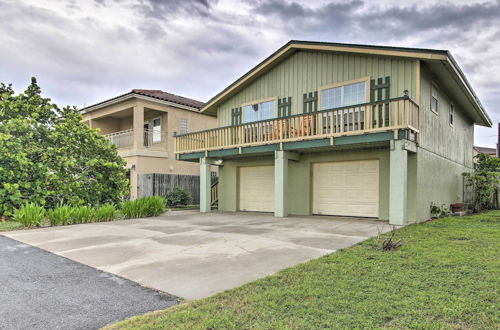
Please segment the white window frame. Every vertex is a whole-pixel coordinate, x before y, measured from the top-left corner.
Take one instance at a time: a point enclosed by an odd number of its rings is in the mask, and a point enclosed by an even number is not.
[[[245,103],[241,105],[242,111],[242,123],[250,123],[259,121],[264,120],[270,120],[276,118],[277,118],[278,108],[278,96],[264,99],[257,100],[250,102]],[[260,119],[252,121],[246,121],[245,114],[245,107],[250,106],[256,106],[254,105],[260,106],[260,104],[270,102],[274,102],[274,107],[273,116],[272,118]]]
[[[152,119],[151,120],[151,124],[152,130],[151,128],[152,136],[152,142],[153,144],[162,142],[161,131],[162,133],[162,122],[161,117],[156,117]],[[158,129],[155,128],[154,122],[155,124],[155,120],[159,120],[160,124],[161,125],[157,126],[155,126],[160,128]]]
[[[185,134],[189,133],[189,122],[188,118],[180,118],[179,127],[180,134]],[[185,122],[185,131],[183,131],[183,122]]]
[[[455,117],[455,109],[454,104],[450,102],[449,115],[449,125],[452,127],[454,127]]]
[[[430,94],[430,110],[437,115],[439,114],[439,102],[440,104],[439,97],[439,89],[437,85],[433,82],[431,83]],[[434,98],[436,101],[436,109],[433,109],[432,102]],[[435,90],[435,98],[433,94],[433,93]]]
[[[370,92],[370,78],[372,77],[367,76],[369,77],[365,77],[353,80],[345,81],[333,84],[322,86],[318,89],[318,110],[326,110],[330,109],[331,108],[325,109],[323,109],[321,102],[322,98],[322,95],[321,95],[323,91],[328,90],[335,88],[342,87],[349,85],[351,85],[363,82],[365,83],[365,100],[364,104],[369,102]],[[341,96],[343,99],[344,95],[342,90]],[[345,107],[347,107],[352,106],[350,105]],[[341,108],[345,106],[343,106],[339,107]]]

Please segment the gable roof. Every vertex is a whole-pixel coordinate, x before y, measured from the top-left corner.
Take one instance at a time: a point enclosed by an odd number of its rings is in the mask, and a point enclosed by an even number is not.
[[[449,78],[449,85],[455,90],[454,96],[458,98],[460,102],[465,104],[464,108],[468,111],[475,124],[491,127],[492,122],[466,78],[456,62],[451,55],[449,51],[445,50],[367,45],[336,43],[308,41],[291,40],[275,52],[261,62],[226,88],[212,98],[201,108],[201,112],[209,114],[216,114],[217,110],[217,106],[263,74],[271,69],[282,61],[296,52],[301,50],[310,51],[324,51],[342,53],[360,54],[386,56],[391,56],[415,59],[420,60],[430,65],[431,70],[439,76]]]
[[[185,109],[195,111],[199,111],[204,104],[204,103],[196,100],[159,90],[133,89],[132,91],[107,100],[80,109],[81,112],[86,113],[97,110],[103,107],[132,98],[136,97],[141,98],[150,98],[175,104],[180,106]]]

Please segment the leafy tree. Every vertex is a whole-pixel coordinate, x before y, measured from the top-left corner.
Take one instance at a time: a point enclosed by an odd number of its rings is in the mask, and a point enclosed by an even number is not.
[[[463,173],[466,179],[466,184],[472,187],[473,191],[473,210],[476,212],[497,207],[498,190],[500,182],[500,158],[495,157],[485,154],[479,154],[475,157],[477,164],[474,171]]]
[[[15,95],[11,85],[0,84],[0,216],[11,216],[14,209],[27,202],[34,202],[51,208],[60,203],[66,203],[74,205],[113,203],[120,202],[122,197],[128,190],[128,182],[126,176],[125,162],[117,153],[116,148],[94,130],[81,122],[81,114],[73,107],[60,108],[49,99],[42,97],[40,88],[37,84],[36,79],[32,77],[32,82],[24,93]]]

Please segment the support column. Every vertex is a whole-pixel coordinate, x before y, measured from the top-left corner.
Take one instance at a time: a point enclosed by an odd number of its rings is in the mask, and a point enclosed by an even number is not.
[[[134,106],[133,111],[133,150],[143,149],[144,147],[144,107],[142,106]]]
[[[211,166],[213,162],[211,159],[204,157],[200,159],[200,212],[211,212]]]
[[[287,198],[286,194],[288,187],[288,160],[296,160],[296,161],[300,159],[300,155],[296,153],[284,151],[275,151],[275,164],[274,168],[275,172],[275,183],[274,187],[275,193],[275,209],[274,213],[275,217],[288,217],[288,211]]]
[[[408,163],[407,150],[405,150],[404,140],[391,140],[390,163],[390,177],[389,200],[389,223],[395,225],[402,225],[406,224],[407,216],[407,193],[408,171]]]

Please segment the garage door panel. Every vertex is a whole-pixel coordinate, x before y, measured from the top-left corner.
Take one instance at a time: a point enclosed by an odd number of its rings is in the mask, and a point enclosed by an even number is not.
[[[379,164],[378,160],[367,160],[363,161],[351,161],[341,162],[319,163],[313,164],[313,214],[338,215],[372,217],[378,217],[379,179]]]
[[[239,210],[244,211],[274,212],[274,166],[256,166],[254,167],[241,167],[239,170]]]

